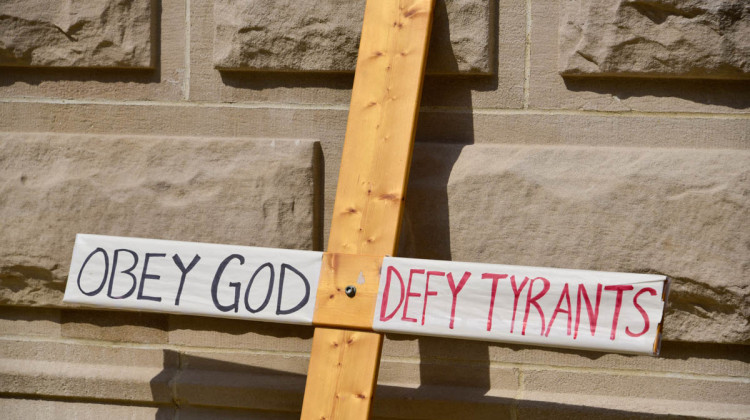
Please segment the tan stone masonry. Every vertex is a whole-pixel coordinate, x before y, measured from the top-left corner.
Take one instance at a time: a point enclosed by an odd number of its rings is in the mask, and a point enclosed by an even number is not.
[[[750,89],[746,67],[747,30],[746,4],[725,0],[666,1],[438,0],[433,66],[425,81],[400,254],[428,258],[667,274],[673,281],[661,356],[657,358],[393,335],[386,336],[373,412],[376,419],[692,418],[735,419],[750,416],[750,305]],[[109,1],[56,0],[47,2],[6,1],[0,8],[0,28],[21,18],[41,24],[0,30],[0,324],[0,408],[3,418],[290,419],[299,417],[313,328],[193,317],[90,310],[61,304],[75,232],[81,232],[322,250],[329,227],[352,83],[351,64],[363,1],[288,2],[187,0]],[[36,45],[32,61],[12,61],[7,52]],[[618,47],[621,38],[640,33],[644,36],[629,49]],[[721,21],[731,37],[701,31]],[[126,2],[139,14],[121,15]]]

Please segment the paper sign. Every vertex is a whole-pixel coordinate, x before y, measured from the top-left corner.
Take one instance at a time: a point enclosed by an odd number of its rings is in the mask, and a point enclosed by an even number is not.
[[[661,275],[619,273],[413,259],[386,257],[383,262],[373,326],[374,331],[450,337],[502,342],[635,353],[657,354],[665,297],[666,277]]]
[[[320,252],[264,248],[79,234],[76,239],[64,302],[99,307],[258,320],[299,324],[312,324],[314,308],[322,257]]]
[[[619,273],[385,257],[383,261],[373,325],[375,331],[439,336],[524,344],[650,354],[657,354],[665,299],[666,277],[661,275]],[[63,302],[98,307],[245,319],[311,325],[323,254],[318,252],[78,234]]]

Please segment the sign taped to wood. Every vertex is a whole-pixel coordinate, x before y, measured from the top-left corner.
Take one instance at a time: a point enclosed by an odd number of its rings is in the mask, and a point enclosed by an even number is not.
[[[668,279],[664,275],[620,273],[384,257],[382,264],[372,326],[374,331],[438,336],[523,344],[648,354],[658,354]],[[78,234],[63,302],[108,308],[209,316],[309,325],[313,324],[315,298],[319,283],[323,254],[319,252]]]
[[[79,234],[76,241],[63,302],[110,308],[247,319],[310,325],[312,321],[322,256],[320,252],[132,238]]]
[[[383,262],[373,325],[374,331],[440,336],[512,343],[648,354],[658,354],[667,280],[664,275],[619,273],[428,260],[386,257]]]

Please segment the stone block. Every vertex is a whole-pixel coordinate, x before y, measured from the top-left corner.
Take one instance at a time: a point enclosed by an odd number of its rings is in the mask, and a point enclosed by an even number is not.
[[[4,221],[3,234],[6,239],[0,247],[0,304],[60,305],[76,233],[86,233],[219,243],[305,249],[313,248],[317,232],[315,181],[316,141],[284,140],[33,134],[3,134],[0,141],[0,220]]]
[[[169,323],[169,343],[175,345],[194,347],[229,348],[249,350],[256,349],[267,351],[276,351],[306,353],[310,353],[313,328],[308,326],[263,322],[190,316],[183,316],[171,315]]]
[[[0,97],[33,102],[59,99],[91,101],[103,100],[110,101],[155,101],[159,102],[180,101],[188,97],[187,81],[191,73],[186,70],[186,31],[185,26],[186,4],[185,0],[148,0],[151,4],[151,38],[158,38],[158,42],[151,45],[151,55],[156,61],[150,63],[146,61],[144,65],[150,65],[154,68],[114,67],[16,67],[4,66],[0,72]],[[138,36],[146,36],[150,30],[146,27]],[[54,5],[63,0],[51,0],[44,3]],[[42,1],[29,1],[24,3],[42,3]],[[75,3],[84,3],[79,0]]]
[[[554,0],[535,0],[531,5],[531,42],[528,85],[528,105],[530,109],[560,109],[582,111],[598,111],[624,113],[633,112],[686,112],[718,115],[744,113],[750,111],[750,84],[741,79],[713,78],[698,79],[665,75],[661,76],[628,77],[624,74],[613,75],[593,74],[589,77],[577,77],[560,74],[560,62],[564,60],[563,53],[568,47],[564,40],[564,32],[559,29],[565,21],[566,7],[572,4]],[[659,124],[670,124],[670,119],[660,117]],[[628,144],[640,136],[629,136],[630,140],[622,144]],[[580,132],[585,130],[577,126],[572,128]],[[702,138],[689,136],[682,140]],[[605,6],[610,1],[602,1]]]
[[[462,358],[442,359],[425,357],[418,360],[385,356],[381,361],[373,408],[374,417],[409,419],[452,419],[464,417],[475,419],[500,419],[513,418],[510,409],[510,403],[518,392],[518,382],[517,370],[509,366],[490,366],[488,361],[479,362]]]
[[[378,379],[379,383],[392,386],[448,388],[452,387],[456,389],[456,393],[466,392],[471,393],[483,392],[491,389],[496,396],[503,394],[507,396],[514,396],[518,386],[517,371],[507,366],[490,366],[489,360],[479,361],[456,358],[455,353],[451,352],[455,357],[450,359],[431,359],[427,357],[421,358],[417,361],[404,359],[389,359],[381,364]]]
[[[164,420],[173,419],[175,410],[171,407],[150,407],[82,402],[27,399],[15,398],[0,399],[0,406],[5,420],[24,420],[32,418],[38,420],[74,419],[79,420],[100,420],[104,418],[140,420]]]
[[[522,419],[549,420],[576,420],[584,418],[594,418],[598,420],[652,420],[666,418],[673,420],[697,420],[698,417],[691,415],[679,415],[671,413],[667,415],[636,411],[639,405],[644,405],[644,401],[630,400],[631,404],[637,408],[633,409],[608,409],[597,407],[590,407],[573,404],[555,403],[544,401],[520,401],[517,408],[517,418]],[[715,412],[716,416],[700,417],[702,419],[727,419],[726,413]]]
[[[81,310],[62,310],[61,336],[69,338],[77,338],[118,342],[153,343],[166,343],[168,339],[168,315],[128,311],[117,312]]]
[[[365,1],[333,0],[306,2],[290,0],[245,0],[239,1],[219,0],[214,3],[214,17],[215,25],[213,58],[214,66],[221,70],[312,71],[351,72],[355,69]],[[494,9],[490,0],[437,0],[427,71],[436,74],[454,73],[489,74],[493,72]]]
[[[0,66],[102,67],[107,68],[152,68],[152,0],[117,1],[113,0],[7,0],[0,3]]]
[[[8,306],[0,306],[0,335],[25,335],[36,336],[59,337],[61,333],[60,315],[60,311],[56,309],[20,307]]]
[[[747,256],[750,233],[745,227],[750,214],[748,188],[750,153],[738,150],[715,150],[476,145],[472,146],[420,145],[415,149],[406,206],[401,255],[423,258],[643,273],[662,273],[674,279],[664,324],[664,337],[668,340],[745,344],[750,343],[750,312]],[[436,242],[435,236],[450,239]]]
[[[167,350],[73,344],[47,341],[20,341],[9,339],[0,339],[0,393],[9,393],[39,397],[55,397],[142,402],[171,403],[172,399],[169,381],[173,376],[178,363],[176,354]]]
[[[748,402],[741,397],[750,393],[750,385],[742,378],[738,378],[733,381],[715,381],[710,377],[697,378],[681,377],[677,375],[673,377],[656,375],[623,374],[615,377],[607,372],[563,371],[548,369],[523,369],[523,385],[526,392],[554,393],[584,396],[606,396],[666,400],[682,400],[698,402],[730,403],[728,404]]]
[[[451,54],[458,57],[461,50],[476,43],[461,41],[460,47],[442,45],[449,41],[448,31],[453,35],[468,31],[484,31],[481,28],[467,25],[461,21],[455,22],[439,17],[448,13],[448,8],[456,8],[460,3],[445,3],[441,0],[436,2],[436,23],[431,34],[437,39],[429,51],[428,58],[444,64],[448,69],[429,70],[438,64],[428,63],[428,76],[425,81],[421,103],[423,107],[521,108],[523,104],[524,54],[526,31],[526,17],[525,4],[516,0],[486,1],[488,8],[477,12],[488,13],[490,37],[489,67],[486,71],[482,63],[483,76],[459,77],[450,70]],[[217,71],[212,59],[215,43],[214,1],[199,0],[190,3],[190,100],[202,102],[216,102],[312,105],[316,107],[348,107],[351,95],[353,62],[346,72],[316,71],[278,71],[272,68],[252,72],[251,67],[233,68],[240,71]],[[362,9],[365,0],[347,2],[345,7]],[[325,7],[326,1],[317,1],[314,7]],[[309,8],[303,1],[294,6]],[[352,25],[359,33],[361,22]],[[344,12],[336,10],[334,19]],[[552,70],[556,74],[556,60]],[[434,74],[437,70],[444,74]]]
[[[560,24],[560,70],[563,75],[628,76],[702,78],[749,79],[750,74],[750,4],[744,0],[651,0],[647,1],[633,0],[569,0],[563,4],[564,11]]]
[[[636,115],[624,113],[533,112],[499,114],[483,113],[468,114],[434,111],[421,111],[416,142],[443,143],[468,143],[569,146],[668,148],[687,149],[729,149],[750,150],[750,118],[714,118],[710,116],[693,116],[686,118],[659,118],[646,114]]]
[[[287,412],[260,410],[252,410],[232,409],[209,407],[180,406],[177,410],[179,420],[202,420],[206,419],[225,420],[244,420],[248,419],[259,420],[297,420],[301,417],[299,411],[293,412]]]
[[[378,399],[393,394],[401,395],[398,399],[387,403],[385,413],[398,417],[395,406],[407,410],[423,398],[443,390],[447,396],[442,397],[443,409],[434,419],[454,410],[470,395],[474,395],[473,402],[462,409],[467,413],[493,409],[500,416],[506,409],[517,410],[516,418],[574,418],[633,419],[660,418],[668,413],[693,418],[689,413],[700,413],[700,418],[744,418],[737,414],[747,410],[747,403],[730,400],[744,390],[750,370],[744,346],[701,345],[669,342],[667,347],[681,346],[683,351],[666,350],[658,357],[610,354],[560,349],[551,349],[425,337],[414,337],[389,334],[384,344],[383,355],[379,379]],[[398,360],[411,359],[412,364],[419,367],[419,376]],[[715,383],[718,394],[730,389],[729,397],[722,400],[713,393]],[[453,374],[459,381],[452,390],[450,378]],[[459,379],[464,375],[474,382],[461,384]],[[677,384],[684,395],[671,390]],[[478,414],[470,418],[494,418]],[[516,375],[503,374],[512,369]],[[602,387],[599,381],[609,382]],[[454,369],[463,372],[454,375]],[[643,393],[633,393],[642,388]]]
[[[191,352],[181,355],[181,367],[180,372],[173,382],[176,397],[182,402],[196,406],[212,406],[275,411],[300,411],[305,386],[308,355],[275,354],[268,352],[256,354],[239,354],[212,352]]]
[[[373,401],[373,418],[421,420],[449,420],[463,418],[482,420],[510,420],[516,418],[513,411],[514,397],[508,394],[486,389],[444,386],[412,386],[384,384],[378,384]]]
[[[570,372],[547,369],[542,370],[524,369],[522,374],[525,401],[544,401],[548,403],[563,404],[580,410],[584,407],[597,408],[606,411],[610,410],[621,413],[630,412],[637,418],[638,414],[674,415],[695,418],[743,418],[742,413],[747,413],[750,407],[745,396],[750,392],[750,384],[743,378],[732,381],[716,380],[709,376],[703,377],[620,374],[615,376],[607,372]]]
[[[464,355],[465,348],[458,345],[444,355],[433,353],[418,361],[408,354],[397,357],[386,355],[381,362],[381,371],[373,409],[375,418],[406,419],[451,419],[463,417],[482,419],[520,418],[516,413],[546,418],[556,411],[564,418],[573,418],[578,413],[604,418],[644,418],[669,414],[681,416],[691,413],[702,418],[741,418],[748,406],[741,398],[748,393],[746,376],[731,377],[678,371],[665,373],[630,368],[607,369],[597,364],[596,355],[581,355],[592,360],[583,368],[560,366],[554,355],[541,359],[476,360],[478,353]],[[237,418],[242,417],[282,419],[297,415],[301,405],[308,359],[307,354],[232,349],[228,351],[213,349],[167,350],[148,345],[140,346],[0,339],[0,393],[13,393],[16,397],[78,402],[96,402],[102,413],[111,410],[117,414],[121,403],[137,406],[158,406],[157,418],[170,418],[176,413],[187,418]],[[51,407],[32,408],[44,416]],[[81,418],[88,418],[88,408],[80,407]],[[66,414],[71,406],[54,409]],[[680,356],[702,359],[698,354]],[[744,352],[735,355],[742,360]]]

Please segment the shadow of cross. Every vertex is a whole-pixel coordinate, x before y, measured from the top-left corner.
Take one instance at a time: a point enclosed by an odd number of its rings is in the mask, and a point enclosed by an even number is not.
[[[159,407],[156,419],[178,418],[183,419],[214,418],[219,419],[260,418],[289,419],[298,418],[301,409],[306,375],[293,371],[304,359],[288,361],[288,370],[259,367],[252,363],[253,356],[245,354],[234,359],[244,359],[250,363],[217,359],[195,354],[200,352],[164,350],[164,369],[150,382],[155,401],[172,400],[173,404]],[[488,396],[471,388],[455,386],[420,386],[416,388],[381,384],[377,386],[378,404],[374,410],[374,417],[426,419],[453,418],[461,415],[461,411],[469,409],[474,418],[506,418],[513,406],[513,398]],[[420,369],[432,370],[457,369],[463,366],[440,365],[421,365]],[[269,356],[254,356],[258,359]]]
[[[299,365],[304,365],[305,356],[300,356],[301,361],[287,361],[287,367],[281,368],[276,360],[274,368],[260,367],[254,364],[253,355],[248,353],[224,353],[219,357],[186,348],[180,351],[163,350],[163,370],[150,381],[151,394],[158,405],[156,419],[211,419],[223,420],[252,418],[288,420],[299,418],[306,376]],[[376,391],[378,403],[373,407],[373,419],[454,419],[559,418],[564,413],[565,418],[592,418],[614,420],[660,418],[664,416],[571,403],[560,403],[487,394],[467,385],[445,382],[415,387],[405,385],[379,384]],[[717,346],[710,344],[693,344],[688,346],[675,345],[664,349],[663,357],[668,360],[685,360],[717,353]],[[438,371],[465,369],[467,364],[456,364],[453,360],[420,365],[421,370]],[[718,351],[728,359],[747,359],[740,349],[719,346]],[[595,360],[603,354],[594,352],[570,351],[578,356]],[[505,346],[514,351],[522,351],[522,346]],[[309,327],[296,327],[292,333],[304,331]],[[454,342],[461,350],[465,347],[462,342]],[[254,325],[243,323],[252,331]],[[255,355],[255,360],[269,357]],[[687,419],[692,417],[678,416],[674,418]],[[277,359],[289,359],[288,354]],[[389,337],[396,340],[408,337]]]

